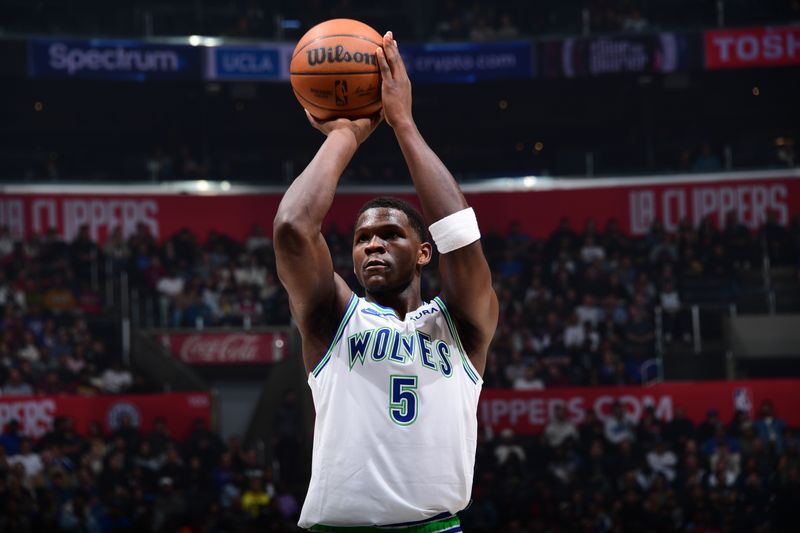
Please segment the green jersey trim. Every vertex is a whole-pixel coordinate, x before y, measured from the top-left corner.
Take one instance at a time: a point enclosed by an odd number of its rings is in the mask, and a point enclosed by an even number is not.
[[[476,384],[480,383],[481,379],[476,373],[466,354],[451,316],[444,301],[438,296],[433,299],[444,315],[452,337],[453,337],[462,359],[462,363],[471,381]]]
[[[420,533],[442,533],[452,531],[461,531],[460,522],[457,516],[453,516],[433,522],[418,525],[392,526],[330,526],[319,524],[314,525],[309,530],[313,532],[334,533],[366,533],[380,531],[384,532],[389,531]]]
[[[328,349],[323,357],[312,371],[312,375],[316,378],[322,370],[329,360],[334,349],[340,340],[347,324],[358,306],[358,297],[353,293],[349,301],[348,306],[340,322],[336,333]]]

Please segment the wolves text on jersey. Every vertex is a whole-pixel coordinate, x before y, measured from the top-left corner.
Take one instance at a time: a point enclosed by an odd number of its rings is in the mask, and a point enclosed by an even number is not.
[[[441,372],[444,377],[451,377],[453,373],[453,368],[450,357],[450,347],[444,340],[434,339],[429,335],[421,331],[407,335],[389,327],[383,327],[360,331],[347,338],[350,369],[359,361],[363,366],[366,361],[378,362],[385,361],[403,364],[413,362],[418,354],[422,366],[434,372]]]

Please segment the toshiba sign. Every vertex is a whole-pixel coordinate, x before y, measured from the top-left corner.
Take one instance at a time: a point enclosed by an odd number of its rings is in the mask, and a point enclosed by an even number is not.
[[[707,69],[762,67],[794,65],[800,64],[800,27],[783,26],[785,27],[766,27],[728,30],[717,30],[705,32],[705,63]]]

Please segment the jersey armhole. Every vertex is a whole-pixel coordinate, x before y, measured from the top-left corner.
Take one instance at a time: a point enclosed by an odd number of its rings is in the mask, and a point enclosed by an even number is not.
[[[459,336],[457,329],[445,303],[440,296],[435,296],[434,301],[441,311],[446,320],[449,331],[455,342],[461,358],[463,366],[468,378],[476,385],[482,384],[483,380],[471,362],[464,349]]]
[[[327,364],[331,357],[333,350],[340,340],[347,324],[357,308],[359,300],[355,293],[352,293],[346,309],[340,321],[335,335],[325,354],[316,366],[311,372],[310,375],[316,378]]]

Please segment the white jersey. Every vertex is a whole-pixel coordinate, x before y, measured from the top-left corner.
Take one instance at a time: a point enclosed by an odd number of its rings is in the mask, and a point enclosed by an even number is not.
[[[401,320],[392,309],[382,307],[353,295],[329,349],[308,377],[316,410],[311,481],[298,525],[308,528],[316,524],[335,526],[394,525],[425,520],[458,512],[468,506],[472,485],[477,435],[477,408],[482,381],[464,351],[444,302],[438,298],[424,304]]]

